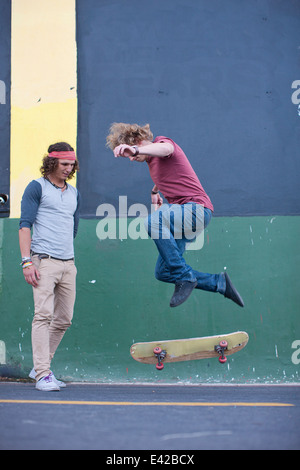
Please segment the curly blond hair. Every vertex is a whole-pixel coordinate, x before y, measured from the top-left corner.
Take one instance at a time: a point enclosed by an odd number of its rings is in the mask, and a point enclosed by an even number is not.
[[[153,135],[150,129],[150,125],[148,124],[141,126],[137,124],[113,123],[110,128],[110,132],[106,140],[107,146],[113,150],[116,147],[121,144],[133,145],[138,144],[144,140],[153,141]]]

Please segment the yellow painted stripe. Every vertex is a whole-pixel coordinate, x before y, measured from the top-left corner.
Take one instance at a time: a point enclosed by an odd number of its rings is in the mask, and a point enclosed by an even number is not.
[[[75,0],[14,0],[12,4],[11,91],[11,192],[10,196],[11,204],[11,217],[16,218],[20,217],[20,201],[25,188],[31,180],[40,177],[40,168],[43,156],[47,153],[48,145],[61,141],[66,141],[76,148],[77,125],[77,82],[76,63],[77,59],[75,13]]]
[[[285,403],[263,402],[192,402],[126,402],[102,401],[78,401],[56,400],[22,400],[4,399],[0,399],[0,403],[21,404],[37,404],[60,405],[81,405],[104,406],[170,406],[193,407],[287,407],[294,406],[293,404]]]

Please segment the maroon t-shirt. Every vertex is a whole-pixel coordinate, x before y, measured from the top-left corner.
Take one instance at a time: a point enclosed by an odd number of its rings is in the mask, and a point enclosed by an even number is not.
[[[159,190],[167,200],[169,204],[184,204],[190,202],[198,203],[213,211],[213,206],[210,199],[204,190],[188,159],[183,151],[172,139],[162,136],[155,137],[154,143],[169,142],[174,146],[174,152],[168,156],[164,157],[148,157],[147,161],[149,168],[151,178]]]

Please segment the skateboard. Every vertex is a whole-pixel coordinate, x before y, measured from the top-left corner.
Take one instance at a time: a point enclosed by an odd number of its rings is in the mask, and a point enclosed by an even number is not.
[[[148,342],[135,343],[131,347],[130,354],[136,361],[148,364],[156,364],[156,368],[161,371],[164,367],[164,363],[186,361],[209,358],[219,357],[219,362],[223,364],[228,360],[226,356],[236,353],[245,347],[248,341],[249,337],[246,332],[236,332],[228,334],[213,336],[195,338]]]

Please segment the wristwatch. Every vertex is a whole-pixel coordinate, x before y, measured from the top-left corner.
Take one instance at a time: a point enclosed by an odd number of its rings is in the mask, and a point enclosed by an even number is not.
[[[131,147],[135,149],[135,154],[132,156],[135,156],[139,154],[139,150],[138,146],[135,145]]]

